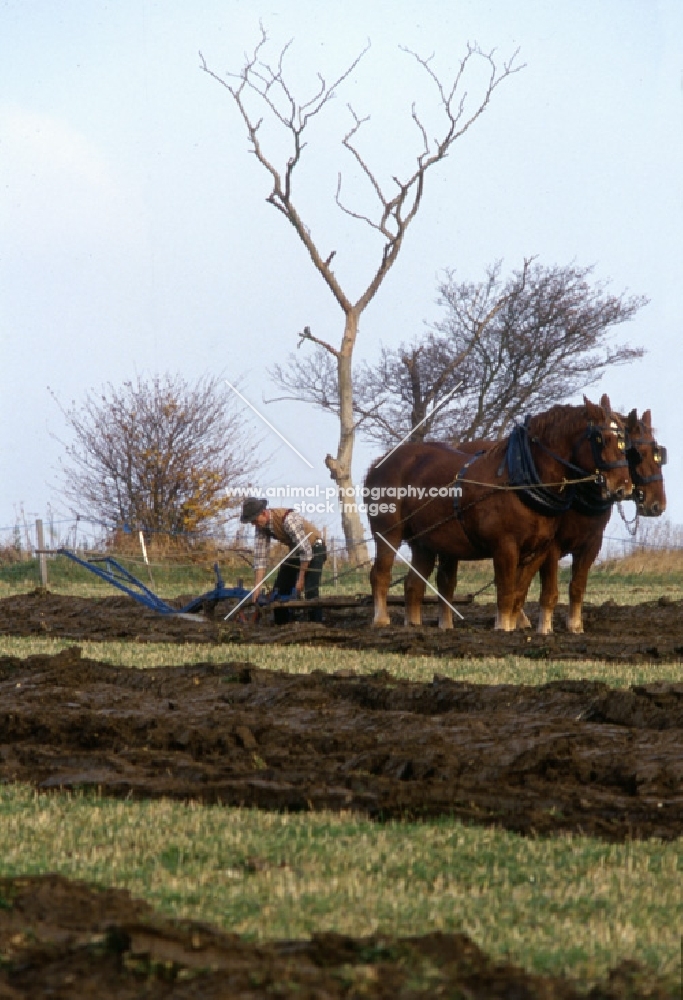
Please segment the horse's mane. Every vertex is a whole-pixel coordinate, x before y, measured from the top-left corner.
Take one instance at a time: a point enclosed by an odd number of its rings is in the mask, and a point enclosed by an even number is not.
[[[559,446],[567,437],[579,434],[589,420],[602,424],[609,418],[604,408],[587,400],[583,405],[557,404],[546,411],[531,417],[529,421],[529,432],[543,441],[545,445],[551,448]],[[459,449],[458,444],[439,441],[407,442],[407,444],[427,449],[432,448],[444,452],[461,456],[465,453]],[[507,436],[486,449],[488,455],[504,454],[508,443]],[[366,479],[389,454],[385,453],[371,464],[366,474]]]
[[[583,428],[589,419],[602,424],[605,420],[605,413],[602,407],[592,403],[581,405],[558,404],[543,412],[530,418],[528,427],[531,434],[537,437],[549,447],[556,447],[569,435],[577,433]]]

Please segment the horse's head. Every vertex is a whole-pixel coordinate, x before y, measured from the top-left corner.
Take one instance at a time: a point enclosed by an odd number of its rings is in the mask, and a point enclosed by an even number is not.
[[[584,394],[584,413],[587,423],[585,434],[575,451],[576,459],[582,459],[582,465],[587,461],[586,449],[590,449],[589,467],[591,464],[604,499],[622,500],[630,496],[633,490],[628,461],[626,457],[626,433],[623,418],[612,410],[609,397],[604,393],[599,404],[591,403]]]
[[[627,446],[627,458],[634,487],[633,498],[636,502],[638,514],[645,516],[660,516],[666,510],[666,497],[662,469],[667,460],[666,448],[657,443],[651,423],[651,413],[648,408],[639,420],[635,409],[629,413],[626,422]]]

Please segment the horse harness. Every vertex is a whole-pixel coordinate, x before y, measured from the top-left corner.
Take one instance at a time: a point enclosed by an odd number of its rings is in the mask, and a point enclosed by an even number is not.
[[[653,447],[653,460],[660,468],[668,462],[667,447],[659,445],[654,439],[648,439],[644,437],[634,438],[629,436],[627,454],[631,478],[633,482],[636,502],[642,502],[646,499],[642,487],[651,483],[663,481],[663,475],[661,471],[649,476],[642,476],[638,471],[637,466],[643,462],[643,456],[638,450],[638,445],[645,445]]]
[[[457,488],[453,500],[453,513],[468,541],[476,551],[483,551],[483,547],[472,535],[468,529],[463,519],[463,515],[465,511],[478,502],[477,500],[473,501],[463,508],[459,502],[460,498]],[[471,457],[457,473],[453,482],[454,486],[458,486],[464,475],[472,464],[486,452],[486,449],[480,449]],[[482,500],[498,491],[492,490],[478,499]]]
[[[607,463],[602,454],[605,429],[617,433],[619,451],[626,452],[626,436],[612,420],[608,429],[590,421],[583,435],[574,443],[569,461],[556,454],[535,436],[530,436],[528,427],[531,417],[527,416],[523,424],[517,424],[509,436],[506,454],[496,475],[502,475],[506,464],[509,472],[509,485],[530,509],[547,516],[558,516],[571,508],[578,509],[583,513],[599,514],[611,507],[612,502],[595,495],[595,488],[605,484],[604,472],[616,468],[624,468],[630,465],[626,458]],[[545,485],[538,474],[531,451],[531,444],[535,444],[574,474],[574,478],[583,478],[586,471],[573,462],[576,450],[585,438],[589,441],[596,470],[591,482],[572,483],[571,479],[564,481],[558,494]],[[475,550],[484,553],[485,549],[469,530],[463,518],[467,510],[500,491],[501,486],[495,486],[479,497],[462,506],[457,490],[453,496],[453,514],[412,537],[428,532],[454,517],[459,523],[468,541]],[[470,468],[489,449],[481,449],[469,457],[450,484],[455,486],[467,481],[464,477]],[[662,465],[666,462],[666,449],[660,449],[663,453]]]
[[[527,416],[523,424],[516,425],[509,436],[505,458],[497,472],[501,476],[506,464],[508,469],[509,484],[514,488],[524,503],[535,512],[547,516],[558,516],[571,508],[580,509],[585,513],[600,513],[612,506],[610,501],[606,501],[595,495],[597,488],[605,484],[604,472],[616,468],[626,468],[629,464],[626,458],[608,462],[602,456],[605,428],[590,422],[582,436],[574,443],[569,461],[556,454],[539,439],[529,433],[530,416]],[[560,489],[559,493],[546,486],[539,476],[531,450],[531,444],[536,445],[573,474]],[[577,449],[586,438],[589,442],[596,471],[594,482],[574,484],[571,480],[583,477],[586,471],[577,465],[574,460]],[[462,518],[463,513],[471,504],[463,508],[459,502],[457,494],[454,498],[454,513],[472,545],[473,540],[465,528]],[[456,476],[455,483],[461,480],[468,469],[486,450],[482,449],[470,458]],[[626,451],[626,441],[616,422],[612,420],[608,429],[617,433],[619,451]]]

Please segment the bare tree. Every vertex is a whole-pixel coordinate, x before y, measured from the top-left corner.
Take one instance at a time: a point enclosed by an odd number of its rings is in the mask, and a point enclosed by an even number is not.
[[[515,419],[529,410],[543,409],[577,394],[600,380],[609,369],[632,362],[644,355],[644,348],[609,344],[616,327],[631,320],[647,302],[646,297],[609,293],[607,283],[592,280],[594,267],[573,265],[533,266],[526,274],[517,270],[503,284],[500,263],[490,268],[483,283],[458,282],[451,271],[439,288],[441,304],[446,308],[446,317],[434,329],[445,338],[454,354],[469,337],[468,324],[477,310],[486,311],[490,302],[504,298],[504,305],[476,343],[462,366],[463,394],[438,431],[459,440],[504,436]]]
[[[73,512],[115,526],[125,525],[148,532],[182,533],[223,524],[236,502],[226,496],[226,487],[245,485],[248,476],[256,470],[255,445],[241,411],[234,409],[234,397],[219,378],[204,377],[194,384],[169,374],[148,380],[127,381],[118,389],[108,383],[99,394],[88,393],[83,404],[61,409],[73,437],[62,463],[62,494]]]
[[[464,364],[491,322],[513,295],[523,290],[530,263],[525,260],[518,284],[498,296],[486,295],[487,313],[482,308],[482,296],[473,296],[472,308],[464,317],[465,322],[457,351],[446,337],[430,332],[420,341],[394,349],[381,348],[380,362],[372,366],[364,360],[354,374],[353,404],[356,428],[362,428],[366,437],[388,444],[409,438],[414,441],[422,441],[435,425],[438,412],[464,383],[462,372]],[[302,401],[339,415],[340,395],[336,368],[327,352],[317,345],[312,354],[300,358],[291,353],[285,365],[276,364],[269,370],[273,381],[289,395],[277,398]]]
[[[304,150],[306,129],[336,95],[369,48],[370,44],[331,85],[319,73],[313,94],[299,103],[285,77],[284,64],[291,42],[282,49],[274,66],[263,60],[267,36],[262,26],[260,40],[240,71],[221,76],[209,68],[200,52],[202,69],[226,88],[236,105],[246,127],[252,152],[270,176],[273,185],[267,199],[290,223],[344,314],[344,329],[339,347],[313,334],[307,326],[300,335],[300,343],[308,340],[329,354],[336,369],[340,431],[336,457],[328,454],[325,462],[342,498],[352,486],[352,460],[355,430],[353,403],[352,357],[362,313],[374,297],[399,254],[408,227],[420,208],[427,170],[447,157],[455,141],[483,114],[499,84],[522,67],[515,66],[516,54],[499,68],[492,53],[483,52],[478,46],[469,44],[451,82],[446,86],[434,71],[429,58],[404,50],[422,69],[433,88],[443,122],[438,138],[432,139],[414,104],[411,113],[419,147],[413,168],[402,178],[393,175],[390,191],[381,183],[378,172],[367,162],[358,144],[359,133],[369,118],[360,116],[348,105],[352,123],[341,141],[366,181],[377,208],[373,214],[351,208],[342,200],[342,174],[338,175],[335,199],[340,211],[369,227],[379,240],[379,255],[371,269],[370,281],[356,298],[346,293],[331,267],[333,253],[322,252],[294,201],[294,178]],[[290,154],[282,167],[277,166],[273,156],[261,145],[263,110],[282,129],[290,144]],[[360,516],[342,504],[342,524],[350,557],[366,558]],[[478,98],[470,99],[463,83],[474,63],[481,61],[486,68],[486,79]]]
[[[644,297],[608,294],[606,284],[590,281],[593,267],[527,265],[503,283],[500,263],[488,269],[485,279],[477,283],[458,282],[451,271],[440,285],[438,302],[446,309],[446,317],[409,345],[383,351],[378,365],[363,364],[356,373],[356,414],[364,436],[390,447],[416,428],[411,438],[420,440],[428,436],[457,441],[503,437],[517,418],[571,397],[599,380],[610,368],[642,358],[643,348],[626,345],[611,346],[607,343],[616,326],[631,320],[647,301]],[[291,388],[297,373],[290,365],[286,373]]]

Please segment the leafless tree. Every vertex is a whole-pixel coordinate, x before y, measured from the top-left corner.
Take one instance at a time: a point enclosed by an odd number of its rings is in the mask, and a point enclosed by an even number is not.
[[[226,487],[242,486],[258,467],[253,436],[249,432],[243,413],[234,406],[234,397],[220,379],[205,376],[193,385],[178,375],[124,382],[120,388],[107,384],[99,394],[88,393],[81,404],[61,409],[73,438],[62,461],[61,492],[74,514],[92,518],[112,527],[128,525],[131,529],[176,534],[222,525],[237,502],[226,496]]]
[[[601,379],[613,367],[630,363],[644,355],[644,348],[609,344],[616,327],[631,320],[647,302],[646,297],[610,293],[608,283],[592,280],[594,267],[573,265],[533,266],[526,271],[516,271],[504,283],[499,263],[488,269],[484,282],[458,282],[454,273],[448,273],[439,288],[439,301],[446,311],[445,319],[435,324],[434,331],[456,356],[472,338],[472,317],[489,310],[491,302],[505,302],[466,357],[459,373],[464,383],[453,408],[445,411],[431,433],[458,440],[504,437],[516,419],[530,411],[540,410],[570,398]]]
[[[435,72],[431,60],[405,49],[406,54],[420,66],[432,88],[443,121],[437,138],[431,138],[426,125],[413,103],[411,115],[417,141],[413,167],[401,178],[393,175],[389,188],[381,182],[378,170],[369,164],[359,144],[359,134],[369,118],[360,116],[349,105],[350,125],[341,142],[365,180],[377,208],[372,213],[351,208],[342,198],[342,174],[338,175],[335,203],[343,213],[368,227],[378,241],[378,256],[370,267],[370,279],[357,298],[346,292],[331,267],[334,252],[324,252],[302,217],[293,191],[296,173],[306,146],[305,131],[336,95],[366,53],[370,43],[338,78],[329,84],[319,73],[311,95],[298,102],[285,75],[284,63],[291,43],[283,47],[275,64],[265,62],[266,33],[262,26],[260,39],[240,71],[222,76],[210,69],[200,52],[201,68],[222,85],[234,100],[246,127],[250,146],[259,163],[269,174],[273,186],[267,199],[290,223],[307,250],[313,264],[344,313],[344,329],[339,346],[312,334],[307,326],[299,336],[326,351],[336,371],[340,432],[336,456],[326,455],[326,465],[341,494],[352,487],[352,460],[355,431],[353,400],[352,358],[362,313],[374,297],[399,254],[407,229],[421,206],[427,170],[447,157],[453,145],[485,111],[498,85],[522,67],[515,65],[516,54],[498,67],[493,55],[469,43],[451,81],[446,85]],[[282,166],[277,165],[274,153],[265,150],[262,140],[263,113],[283,131],[291,151]],[[349,554],[361,560],[366,556],[360,515],[342,507],[342,522]],[[464,83],[478,62],[485,66],[485,80],[477,97],[469,96]]]
[[[644,350],[626,345],[611,347],[606,342],[616,326],[630,320],[647,301],[644,297],[607,294],[605,284],[591,283],[592,268],[572,266],[544,267],[527,263],[503,283],[500,263],[488,269],[483,282],[458,282],[450,271],[440,286],[438,302],[446,311],[446,317],[432,326],[423,336],[397,348],[382,348],[378,363],[361,362],[354,374],[354,412],[357,427],[364,436],[388,448],[404,438],[421,441],[427,437],[458,441],[505,436],[514,421],[527,412],[545,408],[584,389],[601,378],[607,369],[641,358]],[[293,398],[301,399],[325,410],[338,413],[336,372],[320,348],[316,357],[301,359],[291,355],[286,365],[274,366],[271,373],[275,382]]]

